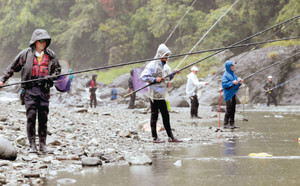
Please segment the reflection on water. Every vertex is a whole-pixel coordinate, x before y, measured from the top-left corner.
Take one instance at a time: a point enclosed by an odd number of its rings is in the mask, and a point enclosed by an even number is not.
[[[209,145],[196,145],[169,151],[161,151],[148,153],[149,157],[153,160],[152,166],[106,166],[101,168],[96,172],[84,174],[64,173],[59,173],[57,179],[70,178],[77,180],[76,185],[165,185],[233,185],[300,185],[300,179],[298,175],[300,169],[300,146],[296,140],[300,137],[299,130],[299,121],[300,117],[299,113],[287,114],[289,113],[276,113],[283,118],[274,117],[272,113],[254,113],[246,113],[249,122],[240,122],[241,130],[250,134],[241,138],[237,135],[217,144]],[[249,153],[259,153],[264,152],[273,155],[272,157],[249,157]],[[177,167],[172,164],[178,160],[182,161],[182,167]],[[55,185],[58,183],[54,180],[49,180],[47,185]],[[220,138],[224,137],[220,132]]]

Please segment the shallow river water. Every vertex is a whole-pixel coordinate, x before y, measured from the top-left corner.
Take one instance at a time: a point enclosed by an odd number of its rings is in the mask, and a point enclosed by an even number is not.
[[[59,172],[55,179],[47,180],[47,185],[120,185],[124,186],[129,185],[161,185],[165,186],[172,185],[178,186],[187,185],[290,185],[300,185],[300,145],[297,141],[300,136],[300,112],[255,112],[247,111],[244,117],[248,118],[249,122],[243,121],[236,122],[241,126],[240,130],[248,134],[241,137],[237,136],[229,139],[227,141],[214,144],[208,144],[194,145],[170,151],[166,151],[148,152],[147,155],[151,158],[153,162],[152,166],[131,166],[127,165],[115,166],[106,166],[99,168],[85,168],[83,173],[77,173]],[[252,153],[269,153],[269,157],[248,156]],[[181,159],[181,166],[175,166],[174,163]],[[212,126],[214,123],[202,123],[203,126]],[[219,138],[223,138],[222,131]]]

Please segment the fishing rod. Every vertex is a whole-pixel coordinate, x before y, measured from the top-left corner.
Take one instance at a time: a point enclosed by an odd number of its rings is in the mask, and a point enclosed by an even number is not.
[[[164,43],[165,45],[167,42],[173,34],[177,28],[184,18],[188,13],[192,7],[193,7],[197,0],[194,0],[194,1],[185,13],[174,28],[173,30],[168,37]]]
[[[271,38],[272,37],[280,31],[285,30],[283,29],[288,28],[286,27],[292,23],[293,22],[289,22],[288,24],[279,29],[271,35],[265,39],[265,41]],[[249,54],[251,51],[255,50],[257,46],[254,46],[252,49],[247,52],[242,56],[236,60],[235,61],[236,65],[237,64],[239,60],[240,60]]]
[[[256,72],[249,75],[242,79],[244,80],[249,78],[267,69],[280,63],[297,55],[300,54],[300,52],[297,53],[293,55],[280,60],[275,63],[264,68]],[[223,90],[223,88],[218,91],[222,92]]]
[[[299,53],[300,55],[300,52],[297,53],[293,55],[280,60],[275,63],[264,68],[260,70],[245,77],[243,80],[247,79],[265,70],[282,62],[283,61],[284,61],[298,55]]]
[[[55,75],[42,78],[35,79],[24,81],[7,84],[0,86],[0,88],[19,84],[32,82],[44,80],[52,78],[55,78],[63,76],[76,74],[93,71],[107,69],[111,68],[124,66],[129,65],[136,64],[149,61],[162,59],[164,57],[159,57],[161,58],[154,58],[139,60],[134,61],[130,62],[127,62],[119,64],[106,66],[102,67],[98,67],[90,69],[87,69],[79,71],[75,71],[63,74]],[[244,44],[227,47],[218,48],[212,49],[202,50],[194,52],[189,53],[177,54],[172,55],[167,58],[174,58],[183,56],[188,55],[193,55],[198,54],[215,51],[223,50],[241,47],[247,47],[253,45],[263,44],[281,41],[286,40],[300,39],[300,35],[296,37],[286,38],[259,42]]]
[[[297,76],[282,83],[270,89],[268,92],[273,90],[277,88],[282,86],[287,83],[298,78],[300,78],[300,75],[297,75]]]
[[[296,16],[288,19],[284,21],[270,27],[254,34],[242,40],[237,42],[230,46],[234,46],[237,45],[254,37],[268,31],[281,25],[290,21],[298,19],[300,16],[300,14]],[[225,49],[218,51],[208,56],[190,64],[177,71],[177,73],[184,70],[196,64],[220,53],[224,51]],[[147,85],[136,90],[124,96],[124,97],[128,97],[128,96],[137,92],[145,88],[154,84],[156,84],[153,82],[148,84]],[[168,74],[165,78],[167,77],[174,76],[176,73],[175,74],[174,72],[169,75]]]
[[[224,12],[225,13],[218,18],[218,19],[207,31],[199,40],[192,48],[189,52],[192,52],[198,45],[206,36],[214,27],[231,9],[239,0],[237,0]],[[187,54],[175,68],[176,70],[179,67],[188,56]]]

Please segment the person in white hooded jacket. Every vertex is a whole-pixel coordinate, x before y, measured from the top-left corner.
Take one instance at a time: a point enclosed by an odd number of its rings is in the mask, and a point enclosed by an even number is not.
[[[191,118],[202,118],[198,116],[198,111],[199,103],[197,94],[198,90],[199,89],[201,85],[206,85],[209,83],[207,82],[199,82],[198,77],[197,79],[197,74],[199,70],[196,66],[193,66],[191,69],[191,73],[188,74],[187,77],[188,78],[186,88],[186,93],[189,98],[190,98],[191,102],[191,111],[190,109]]]
[[[165,100],[167,95],[167,88],[168,83],[174,76],[179,71],[175,70],[172,72],[168,64],[166,63],[169,55],[172,53],[165,44],[161,44],[158,48],[155,58],[163,58],[149,62],[141,74],[140,77],[141,80],[148,83],[154,83],[148,89],[148,95],[150,99],[151,113],[151,119],[150,123],[153,140],[154,143],[163,143],[164,141],[159,139],[157,133],[156,128],[158,117],[159,110],[161,112],[163,123],[169,138],[168,142],[183,142],[173,137],[172,130],[171,130],[169,114]]]

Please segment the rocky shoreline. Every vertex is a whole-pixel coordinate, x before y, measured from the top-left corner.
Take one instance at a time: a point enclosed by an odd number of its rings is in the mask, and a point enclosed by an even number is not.
[[[0,180],[1,184],[15,185],[20,184],[43,184],[46,179],[54,179],[58,171],[66,171],[70,172],[82,170],[86,166],[107,166],[125,164],[135,165],[136,164],[152,164],[151,159],[144,153],[155,150],[168,150],[180,147],[187,147],[194,144],[198,144],[217,143],[233,136],[244,135],[247,133],[239,131],[235,132],[222,132],[223,139],[219,139],[220,133],[215,132],[218,126],[218,112],[212,111],[212,107],[200,106],[200,111],[202,119],[191,119],[189,116],[189,108],[173,108],[170,113],[172,130],[174,130],[174,134],[185,142],[176,144],[168,143],[166,133],[164,130],[158,133],[159,137],[167,141],[162,144],[153,144],[149,128],[144,124],[149,124],[150,114],[143,109],[126,109],[127,105],[123,104],[111,104],[92,109],[72,107],[55,106],[51,106],[49,115],[48,128],[47,146],[54,151],[49,154],[34,154],[28,153],[29,146],[26,134],[26,123],[25,108],[15,101],[10,102],[0,102],[2,110],[0,116],[0,136],[10,141],[17,151],[18,155],[15,161],[4,160],[0,160]],[[203,123],[216,123],[215,127],[209,127]],[[237,114],[237,120],[242,120],[242,116]],[[162,125],[161,116],[158,124]]]

